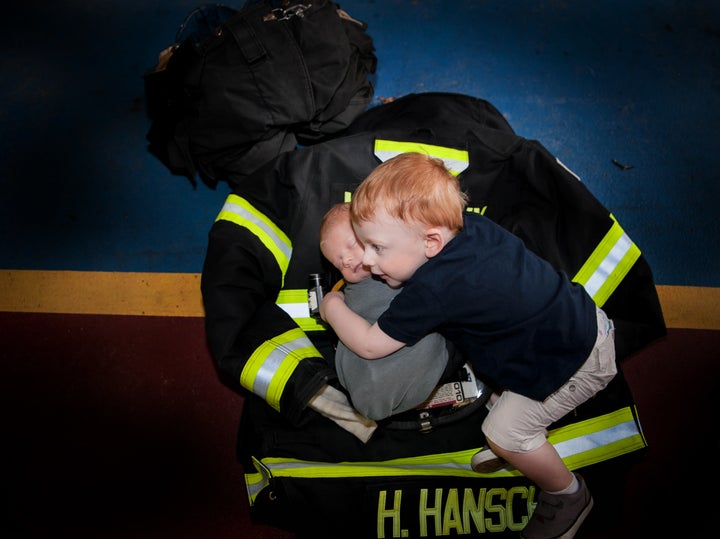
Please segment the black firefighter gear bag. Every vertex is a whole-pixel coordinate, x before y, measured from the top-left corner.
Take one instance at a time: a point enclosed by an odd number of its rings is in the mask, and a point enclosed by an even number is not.
[[[366,32],[367,25],[353,18],[332,2],[325,0],[302,2],[291,0],[260,1],[254,0],[238,10],[219,4],[204,5],[190,13],[179,29],[175,45],[162,52],[157,66],[145,75],[145,88],[151,125],[147,137],[150,151],[174,174],[186,176],[195,185],[196,174],[213,189],[221,179],[231,185],[280,153],[294,148],[299,144],[312,144],[348,126],[371,102],[374,92],[369,76],[376,69],[373,41]]]

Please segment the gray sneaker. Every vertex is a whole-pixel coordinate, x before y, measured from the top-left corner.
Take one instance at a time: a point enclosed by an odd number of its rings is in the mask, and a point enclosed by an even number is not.
[[[521,534],[522,539],[572,539],[589,513],[593,505],[593,500],[584,480],[580,475],[576,474],[580,487],[576,493],[564,495],[552,495],[542,491],[538,494],[538,503],[531,518]]]

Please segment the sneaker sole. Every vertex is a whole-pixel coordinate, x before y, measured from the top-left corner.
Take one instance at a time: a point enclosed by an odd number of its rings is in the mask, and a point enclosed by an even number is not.
[[[589,501],[572,526],[566,531],[563,534],[551,539],[573,539],[582,524],[588,515],[592,508],[594,504],[593,498],[590,497]],[[521,539],[526,539],[522,532],[520,535]]]
[[[594,503],[593,499],[594,498],[590,497],[589,502],[583,510],[571,528],[557,539],[571,539],[573,538],[593,507]]]

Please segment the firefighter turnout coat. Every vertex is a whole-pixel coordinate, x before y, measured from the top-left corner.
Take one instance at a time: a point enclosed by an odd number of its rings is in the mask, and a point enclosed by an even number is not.
[[[350,200],[355,187],[380,163],[402,152],[419,151],[441,158],[458,177],[470,200],[468,211],[481,213],[522,238],[530,248],[581,284],[615,322],[618,359],[624,358],[666,332],[651,271],[641,252],[616,218],[592,195],[583,182],[540,143],[517,135],[496,108],[485,100],[459,94],[431,93],[410,95],[368,110],[337,138],[282,154],[235,184],[212,226],[201,279],[208,343],[217,367],[229,385],[259,397],[291,423],[301,424],[308,400],[335,375],[332,366],[333,335],[309,315],[307,299],[308,274],[328,271],[319,250],[318,232],[322,216],[334,203]]]

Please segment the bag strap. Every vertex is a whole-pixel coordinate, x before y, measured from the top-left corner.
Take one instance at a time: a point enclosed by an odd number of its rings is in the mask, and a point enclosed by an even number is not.
[[[267,56],[267,52],[261,41],[250,23],[246,14],[242,12],[234,23],[225,26],[231,33],[235,41],[243,56],[248,64],[254,64],[262,60]]]

